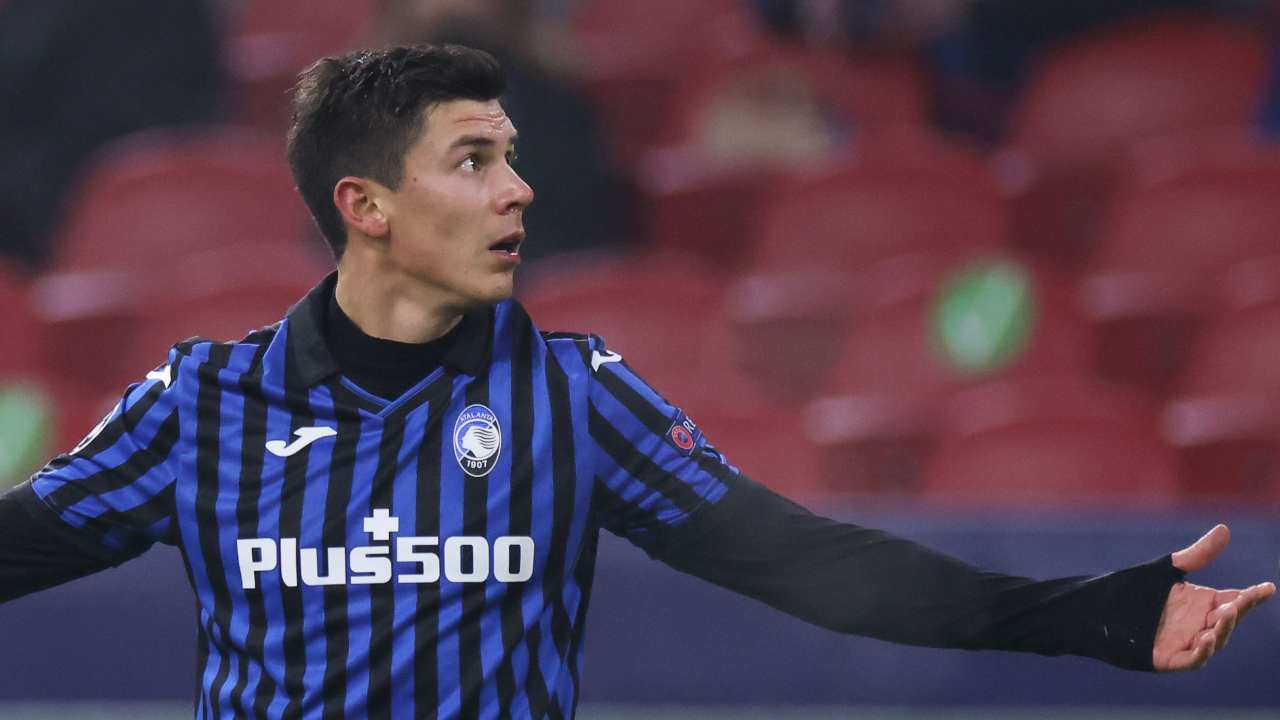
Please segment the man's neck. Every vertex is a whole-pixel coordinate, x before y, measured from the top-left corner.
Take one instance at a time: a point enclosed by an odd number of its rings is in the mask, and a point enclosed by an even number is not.
[[[456,326],[463,316],[463,309],[446,304],[439,296],[438,290],[424,286],[401,273],[377,270],[361,263],[349,263],[345,257],[339,264],[335,297],[341,309],[364,333],[373,337],[405,343],[421,344],[440,338]]]

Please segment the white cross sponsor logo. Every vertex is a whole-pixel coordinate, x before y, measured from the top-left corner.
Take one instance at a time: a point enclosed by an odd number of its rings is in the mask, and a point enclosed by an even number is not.
[[[535,544],[529,536],[500,536],[490,545],[488,538],[481,536],[458,536],[446,538],[440,553],[440,538],[435,536],[411,537],[396,536],[394,546],[384,544],[348,548],[332,547],[323,549],[324,563],[320,561],[321,548],[298,548],[298,538],[258,538],[237,540],[237,556],[243,589],[258,589],[261,574],[278,570],[282,585],[289,587],[356,584],[415,584],[440,582],[441,578],[453,583],[483,583],[491,578],[504,583],[526,582],[534,576]],[[377,508],[363,520],[363,529],[375,542],[388,543],[399,528],[399,519],[384,508]],[[396,574],[396,567],[409,565],[409,571]]]
[[[273,454],[282,457],[290,457],[317,440],[327,437],[336,436],[337,432],[334,428],[322,426],[300,428],[293,433],[298,437],[291,443],[287,444],[282,440],[271,440],[266,443],[266,449]]]
[[[598,372],[601,365],[619,362],[623,359],[621,355],[611,351],[606,351],[604,354],[599,351],[593,351],[591,363],[593,371]]]

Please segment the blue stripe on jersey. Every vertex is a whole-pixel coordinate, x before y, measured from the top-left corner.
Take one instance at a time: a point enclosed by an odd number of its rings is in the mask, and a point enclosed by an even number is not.
[[[326,618],[323,612],[325,587],[300,584],[297,590],[303,607],[320,610],[302,613],[302,629],[305,645],[305,669],[301,677],[308,694],[300,707],[304,718],[321,718],[324,707],[323,698],[317,690],[323,686],[327,655]],[[326,443],[313,449],[309,455],[304,486],[297,491],[303,494],[298,539],[299,547],[319,548],[324,546],[323,530],[331,462],[335,443]],[[327,387],[319,386],[309,392],[309,405],[315,417],[324,423],[333,423],[334,405],[331,393]]]
[[[269,712],[280,713],[288,703],[288,697],[284,693],[284,633],[288,625],[282,599],[283,592],[281,575],[262,577],[261,606],[265,614],[267,627],[262,635],[263,666],[252,669],[244,689],[242,706],[251,704],[262,686],[274,687]],[[264,447],[251,449],[261,458],[261,478],[270,478],[274,480],[259,482],[260,490],[257,511],[257,538],[281,537],[281,508],[284,483],[279,480],[285,476],[287,459],[266,451],[265,442],[271,439],[286,438],[292,435],[293,418],[285,409],[268,405],[266,412]],[[314,452],[323,452],[324,448],[317,448]],[[250,662],[251,667],[260,665]]]
[[[367,584],[354,584],[348,575],[347,580],[347,672],[345,680],[348,687],[345,705],[347,717],[361,717],[367,715],[366,697],[363,692],[351,692],[352,688],[368,687],[369,671],[367,662],[370,643],[371,606],[370,589]],[[370,499],[372,482],[377,468],[378,450],[382,440],[383,423],[377,416],[363,414],[356,449],[355,467],[350,499],[347,504],[345,548],[374,544],[363,530],[362,521],[372,513]]]
[[[481,658],[481,672],[484,679],[480,689],[480,707],[486,709],[481,717],[496,717],[499,706],[496,678],[498,668],[505,656],[503,641],[501,616],[506,585],[496,580],[490,567],[490,576],[484,587],[484,611],[480,618]],[[499,317],[493,340],[493,354],[490,366],[488,388],[488,404],[496,413],[501,431],[509,442],[512,431],[512,328]],[[509,506],[512,483],[486,482],[486,534],[491,537],[510,536]],[[488,477],[494,478],[512,477],[512,453],[509,446],[507,451],[499,454],[498,461]]]
[[[444,577],[442,568],[439,589],[438,637],[436,650],[439,688],[438,709],[440,717],[449,717],[458,713],[462,704],[459,647],[459,627],[462,617],[461,587]],[[444,538],[463,535],[464,483],[467,477],[456,461],[452,444],[454,419],[458,410],[466,406],[467,377],[459,376],[453,380],[449,404],[450,410],[441,420],[446,439],[441,448],[440,473],[439,532],[442,547]]]
[[[221,417],[218,425],[217,504],[226,505],[222,498],[235,499],[241,490],[238,486],[242,448],[244,398],[237,393],[220,390],[219,407]],[[235,687],[257,682],[252,676],[260,672],[255,663],[229,662],[225,666],[228,671],[217,690],[219,707],[236,708],[236,713],[243,710],[240,697],[232,698]],[[231,644],[243,647],[250,631],[249,608],[246,604],[231,602],[228,609],[229,621],[226,630]],[[235,558],[238,529],[235,523],[226,521],[225,508],[220,507],[214,512],[218,517],[217,541],[224,558]],[[228,587],[236,587],[239,582],[239,570],[235,563],[228,562],[223,565],[224,576],[223,581]]]
[[[527,628],[531,628],[526,637],[527,653],[536,660],[538,691],[545,695],[551,692],[560,660],[550,637],[548,610],[555,598],[546,596],[543,584],[539,583],[526,592],[522,610]],[[537,550],[538,576],[553,572],[551,555],[553,523],[545,520],[554,506],[556,493],[564,491],[556,487],[552,463],[543,458],[534,458],[533,463],[532,536]],[[551,407],[545,383],[533,382],[534,422],[534,447],[549,447],[553,430]],[[545,378],[546,357],[536,353],[533,360],[533,378]],[[539,699],[534,695],[527,695],[532,707]],[[545,617],[548,621],[547,626],[543,629],[541,621]],[[526,694],[533,689],[526,686]]]
[[[410,716],[416,716],[414,709],[415,697],[414,676],[416,654],[414,640],[414,628],[418,607],[417,586],[410,584],[399,584],[396,589],[393,622],[394,630],[391,661],[392,691],[392,708],[407,708]],[[419,445],[411,439],[424,437],[430,415],[441,411],[427,402],[407,415],[404,434],[405,440],[397,456],[397,477],[393,497],[392,514],[400,519],[401,528],[419,537],[417,518]]]

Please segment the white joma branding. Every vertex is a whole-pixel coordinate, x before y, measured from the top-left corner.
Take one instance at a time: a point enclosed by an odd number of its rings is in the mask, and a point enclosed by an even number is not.
[[[289,444],[282,440],[271,440],[266,443],[266,449],[273,454],[282,457],[292,456],[310,444],[321,438],[334,436],[338,433],[334,428],[322,426],[298,428],[294,433],[298,438]]]
[[[162,367],[150,372],[145,376],[147,380],[155,380],[160,381],[166,389],[171,385],[172,379],[172,367],[167,364]]]
[[[526,536],[503,536],[495,539],[491,548],[488,539],[482,536],[458,536],[446,538],[440,553],[440,538],[433,536],[396,537],[394,545],[382,545],[363,546],[350,549],[338,547],[324,548],[324,570],[321,569],[320,548],[299,548],[297,538],[258,538],[237,540],[237,555],[243,588],[250,590],[259,587],[259,574],[278,570],[283,584],[288,587],[355,584],[387,584],[393,581],[404,584],[436,583],[443,577],[453,583],[481,583],[491,578],[506,583],[526,582],[532,577],[535,551],[533,539]],[[388,541],[399,526],[398,518],[391,516],[386,509],[378,509],[364,521],[364,529],[377,541]],[[396,565],[408,565],[407,571],[396,572]],[[463,560],[469,556],[469,568]]]
[[[620,355],[609,350],[602,354],[600,351],[593,351],[591,363],[593,371],[598,372],[601,365],[611,363],[619,362],[624,358]]]

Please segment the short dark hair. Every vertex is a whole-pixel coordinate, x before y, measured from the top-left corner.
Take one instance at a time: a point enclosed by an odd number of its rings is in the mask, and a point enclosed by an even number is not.
[[[485,101],[499,98],[505,89],[505,76],[498,61],[486,52],[458,45],[447,44],[362,50],[318,60],[301,73],[292,94],[291,119],[287,139],[287,156],[297,188],[337,260],[341,258],[346,246],[346,226],[331,196],[337,181],[349,175],[372,179],[396,191],[403,178],[404,156],[424,130],[427,112],[441,102],[462,99]]]

